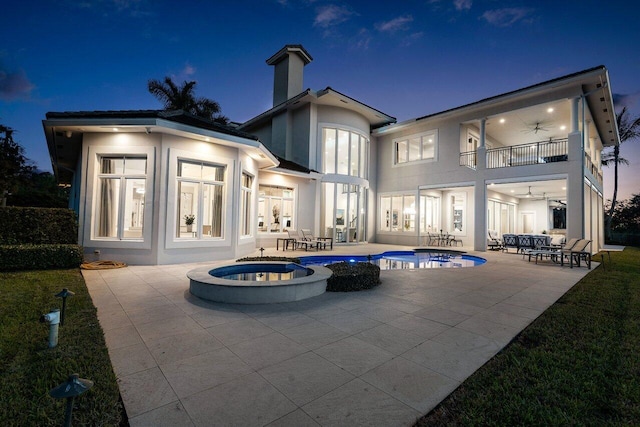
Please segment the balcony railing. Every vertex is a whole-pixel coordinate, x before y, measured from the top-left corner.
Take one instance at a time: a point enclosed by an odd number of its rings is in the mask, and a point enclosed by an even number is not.
[[[464,152],[460,154],[460,166],[463,166],[468,167],[475,170],[477,162],[476,163],[477,155],[476,151],[470,151],[468,152]]]
[[[568,160],[567,151],[567,139],[552,140],[504,147],[487,150],[487,162],[486,166],[488,169],[528,165],[542,164],[566,161]]]
[[[602,174],[597,165],[595,165],[591,159],[591,156],[586,152],[584,153],[585,157],[585,168],[597,179],[600,184],[602,184]]]

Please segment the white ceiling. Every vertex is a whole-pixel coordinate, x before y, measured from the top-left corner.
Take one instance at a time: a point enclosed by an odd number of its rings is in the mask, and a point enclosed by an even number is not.
[[[560,180],[532,181],[509,183],[489,184],[487,188],[492,191],[495,191],[503,194],[509,197],[514,197],[522,199],[527,199],[526,195],[529,191],[529,187],[532,194],[533,198],[541,198],[565,200],[566,202],[566,180],[562,179]]]

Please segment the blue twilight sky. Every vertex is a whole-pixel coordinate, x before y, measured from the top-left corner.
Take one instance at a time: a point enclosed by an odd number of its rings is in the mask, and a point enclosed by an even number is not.
[[[271,107],[273,70],[264,61],[286,44],[302,44],[315,60],[305,68],[304,88],[320,89],[328,86],[401,120],[441,111],[599,65],[607,66],[619,109],[626,104],[634,117],[640,115],[640,3],[626,0],[536,0],[406,0],[394,1],[257,0],[179,1],[143,0],[5,1],[0,28],[0,123],[16,129],[15,139],[25,147],[27,156],[43,170],[51,169],[41,122],[48,111],[159,109],[162,105],[146,91],[147,80],[172,76],[174,81],[197,80],[196,94],[217,100],[230,120],[244,121]],[[640,141],[623,144],[621,152],[632,164],[621,169],[621,198],[640,192]],[[612,196],[612,171],[605,171],[605,197]]]

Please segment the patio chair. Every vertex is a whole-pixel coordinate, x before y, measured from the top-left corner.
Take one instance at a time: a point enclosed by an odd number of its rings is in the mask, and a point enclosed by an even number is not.
[[[533,240],[532,236],[530,235],[524,234],[520,234],[518,235],[517,236],[517,252],[523,252],[523,253],[528,249],[534,249]]]
[[[518,252],[518,240],[516,235],[514,234],[503,234],[503,251],[508,251],[509,248],[515,248]]]
[[[502,249],[502,239],[499,238],[497,232],[493,230],[488,230],[488,234],[487,245],[490,250],[498,250]]]
[[[306,241],[303,237],[299,235],[298,231],[294,229],[288,229],[287,231],[289,239],[289,242],[293,244],[294,248],[304,247],[306,251],[310,247],[314,248],[314,242]]]
[[[309,242],[313,243],[316,247],[318,249],[323,248],[321,249],[326,249],[326,245],[328,240],[333,239],[331,238],[317,238],[315,237],[310,229],[301,229],[302,234],[303,236],[303,240]]]
[[[565,258],[568,258],[570,266],[570,268],[573,268],[574,260],[577,267],[581,266],[580,265],[580,260],[584,260],[587,265],[588,269],[591,269],[591,255],[590,251],[587,251],[587,247],[591,244],[591,240],[585,239],[579,239],[572,248],[568,249],[564,248],[560,251],[561,253],[561,265],[564,265]]]

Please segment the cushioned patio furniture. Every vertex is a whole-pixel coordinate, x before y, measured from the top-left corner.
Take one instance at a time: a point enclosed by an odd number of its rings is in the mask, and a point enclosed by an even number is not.
[[[318,249],[315,242],[313,242],[304,240],[303,236],[300,236],[297,230],[293,229],[288,229],[287,232],[290,240],[293,244],[295,248],[299,248],[304,247],[305,250],[308,250],[309,247]]]
[[[573,268],[574,262],[575,261],[576,266],[580,267],[580,261],[583,259],[589,270],[591,267],[591,252],[586,250],[591,243],[591,240],[585,239],[581,239],[576,242],[574,246],[569,249],[565,248],[561,249],[561,265],[565,265],[563,264],[566,257],[569,261],[570,268]]]
[[[519,251],[518,240],[517,235],[513,234],[503,234],[502,241],[503,239],[503,250],[508,252],[509,247],[510,248],[515,248],[517,252]]]
[[[310,242],[314,243],[317,249],[326,249],[327,243],[330,243],[332,249],[333,243],[333,238],[329,237],[320,237],[316,238],[310,229],[301,229],[304,241]]]
[[[502,239],[499,238],[497,232],[493,230],[488,230],[488,234],[487,245],[490,251],[491,250],[498,250],[502,249],[503,244],[502,243]]]

